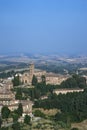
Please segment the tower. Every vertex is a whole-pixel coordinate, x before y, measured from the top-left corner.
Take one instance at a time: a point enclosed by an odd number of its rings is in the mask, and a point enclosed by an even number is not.
[[[33,77],[34,73],[34,64],[31,64],[29,70],[29,74],[31,78]]]

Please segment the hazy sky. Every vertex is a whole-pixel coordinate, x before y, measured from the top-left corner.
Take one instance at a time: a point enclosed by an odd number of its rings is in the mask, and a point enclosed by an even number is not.
[[[11,52],[27,52],[32,53],[30,52],[39,53],[59,53],[72,54],[76,53],[79,54],[86,53],[87,55],[87,0],[0,0],[0,53]]]

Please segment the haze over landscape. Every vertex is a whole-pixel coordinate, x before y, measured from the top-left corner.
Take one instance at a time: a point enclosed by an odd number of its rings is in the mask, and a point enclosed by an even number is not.
[[[0,130],[87,130],[87,35],[87,0],[0,0]]]
[[[24,1],[25,0],[13,0],[15,1],[9,0],[0,0],[0,54],[5,53],[14,53],[18,52],[20,53],[24,52],[31,53],[48,53],[52,54],[56,53],[65,54],[87,54],[87,35],[86,37],[87,31],[87,1],[85,0],[36,0],[31,0],[33,1],[28,0]]]

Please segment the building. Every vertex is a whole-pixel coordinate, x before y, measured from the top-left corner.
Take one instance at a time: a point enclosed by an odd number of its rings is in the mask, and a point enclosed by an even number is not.
[[[23,107],[23,112],[22,116],[24,117],[26,115],[32,115],[32,102],[28,100],[23,100],[19,101],[18,99],[18,101],[14,100],[16,101],[12,103],[7,107],[12,111],[13,111],[18,108],[19,103],[21,103]]]
[[[27,114],[30,115],[32,114],[32,102],[29,100],[20,100],[22,101],[18,100],[15,100],[15,94],[11,91],[12,85],[11,81],[7,80],[4,80],[3,83],[0,84],[1,85],[0,88],[0,113],[3,106],[8,106],[8,108],[12,111],[13,111],[18,108],[19,103],[21,103],[23,107],[23,116]]]
[[[66,80],[71,76],[67,75],[63,75],[52,73],[47,73],[46,76],[46,84],[50,84],[57,85],[61,84],[61,83]]]
[[[29,70],[29,72],[25,72],[21,77],[21,82],[23,82],[25,84],[30,84],[31,85],[32,80],[34,72],[34,66],[35,65],[31,64]]]
[[[46,84],[50,84],[57,85],[61,84],[62,81],[64,81],[70,77],[69,75],[63,75],[52,73],[48,73],[45,71],[41,70],[37,69],[39,70],[34,69],[34,64],[31,64],[28,72],[26,72],[21,76],[21,80],[24,84],[28,84],[31,85],[32,83],[32,79],[34,74],[37,78],[39,83],[40,81],[41,83],[41,77],[43,74],[46,78]]]
[[[80,88],[74,89],[69,89],[71,88],[67,89],[56,89],[52,92],[58,95],[60,94],[64,94],[76,92],[83,92],[85,90],[83,89],[78,89]]]

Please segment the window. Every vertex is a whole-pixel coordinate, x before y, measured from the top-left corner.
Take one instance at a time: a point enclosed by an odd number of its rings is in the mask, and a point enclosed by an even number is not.
[[[27,80],[25,80],[25,83],[27,83]]]
[[[24,75],[27,76],[27,74]]]

